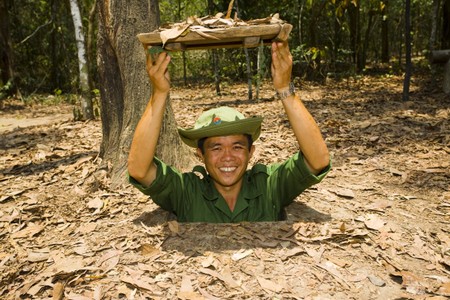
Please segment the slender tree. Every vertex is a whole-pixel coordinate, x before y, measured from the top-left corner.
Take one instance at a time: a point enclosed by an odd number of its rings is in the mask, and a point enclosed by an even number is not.
[[[212,63],[214,72],[214,79],[215,85],[216,95],[220,95],[221,93],[220,80],[220,74],[219,59],[218,50],[216,49],[212,49],[211,51],[210,49]],[[216,7],[213,0],[208,0],[208,14],[213,16],[216,12]]]
[[[411,20],[410,22],[411,14],[411,4],[410,0],[405,0],[405,56],[406,62],[405,69],[405,73],[403,89],[403,101],[409,101],[409,95],[410,81],[412,69],[411,56]]]
[[[0,77],[2,85],[9,87],[4,91],[4,95],[13,95],[17,96],[21,98],[19,90],[15,80],[13,68],[13,55],[11,42],[10,29],[9,19],[8,6],[7,0],[0,0],[0,71],[1,75]],[[2,97],[1,93],[0,97]],[[1,101],[0,106],[1,108]]]
[[[361,52],[362,54],[361,39],[361,30],[360,15],[360,11],[359,2],[355,1],[350,3],[348,7],[349,20],[350,30],[350,45],[352,52],[353,58],[353,62],[356,66],[357,71],[360,72],[365,67],[362,65]]]
[[[433,52],[432,51],[436,49],[437,33],[438,21],[440,2],[442,1],[438,0],[433,0],[433,6],[432,4],[433,10],[432,12],[433,16],[431,26],[431,30],[429,44],[429,50],[431,54]],[[436,65],[431,63],[430,67],[433,81],[437,80],[435,76],[436,72]]]
[[[305,0],[298,0],[298,5],[297,3],[298,9],[297,13],[298,23],[298,33],[299,45],[302,45],[303,43],[303,36],[302,32],[303,28],[303,21],[302,23],[304,4]]]
[[[85,39],[82,21],[79,6],[77,0],[70,0],[70,5],[74,28],[77,48],[78,58],[79,72],[80,100],[82,111],[82,116],[84,120],[90,119],[94,119],[92,99],[90,95],[89,82],[89,71],[86,54]]]
[[[450,0],[444,0],[442,16],[443,20],[442,27],[442,34],[441,45],[442,49],[449,49],[450,47]]]
[[[128,153],[135,127],[143,112],[151,94],[151,88],[145,68],[145,51],[135,35],[144,32],[151,32],[159,26],[159,9],[157,0],[111,0],[111,1],[97,1],[99,14],[98,51],[99,84],[100,88],[102,128],[103,135],[100,154],[106,166],[112,166],[109,170],[114,187],[124,183]],[[163,125],[161,131],[157,155],[166,162],[177,167],[186,166],[190,158],[177,133],[177,128],[170,102],[168,101]]]
[[[389,0],[384,0],[383,5],[381,11],[382,15],[381,32],[381,44],[382,48],[381,53],[381,59],[383,63],[387,63],[390,61],[389,32]]]
[[[95,65],[96,65],[94,57],[94,38],[95,38],[94,34],[96,26],[97,6],[97,0],[94,0],[92,4],[91,8],[89,12],[89,16],[87,40],[87,61],[89,73],[88,80],[89,86],[89,90],[92,91],[94,90],[94,79],[93,79],[95,71]]]

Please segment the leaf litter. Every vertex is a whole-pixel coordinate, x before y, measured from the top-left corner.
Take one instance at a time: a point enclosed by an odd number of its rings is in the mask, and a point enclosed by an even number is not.
[[[449,97],[436,90],[430,90],[422,79],[416,81],[410,102],[401,102],[401,78],[362,78],[354,82],[328,83],[325,87],[303,83],[299,92],[306,105],[318,121],[333,156],[333,170],[323,182],[302,194],[287,210],[287,221],[272,223],[211,224],[180,224],[129,185],[111,191],[98,152],[101,136],[101,122],[56,121],[47,124],[2,131],[0,145],[2,165],[0,172],[0,297],[4,299],[248,299],[443,299],[450,296],[450,243],[449,138]],[[215,96],[213,86],[172,89],[172,104],[180,127],[189,127],[203,110],[222,104],[235,106],[246,114],[264,116],[263,130],[252,162],[268,163],[281,160],[298,150],[280,103],[274,99],[271,86],[266,84],[260,100],[247,101],[246,85],[232,85],[220,96]],[[0,112],[1,117],[12,118],[19,114],[32,117],[31,110],[40,111],[40,116],[55,113],[50,107],[24,107],[20,111],[8,110]]]

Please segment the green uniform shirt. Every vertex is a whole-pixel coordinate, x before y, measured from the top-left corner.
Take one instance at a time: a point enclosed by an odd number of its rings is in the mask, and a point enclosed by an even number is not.
[[[145,187],[131,177],[129,177],[130,182],[146,195],[150,195],[154,202],[162,208],[175,214],[179,222],[196,222],[229,223],[249,221],[278,221],[283,208],[293,202],[295,198],[307,188],[321,181],[329,171],[330,165],[317,176],[311,173],[304,162],[302,154],[298,153],[283,163],[268,165],[257,164],[245,172],[243,184],[233,211],[230,210],[224,199],[216,189],[213,182],[203,166],[196,166],[192,172],[182,173],[155,158],[154,162],[157,166],[157,174],[156,178],[149,187]]]

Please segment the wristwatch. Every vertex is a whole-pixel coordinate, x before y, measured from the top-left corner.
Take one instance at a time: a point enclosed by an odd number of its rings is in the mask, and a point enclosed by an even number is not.
[[[283,100],[292,95],[295,94],[295,88],[293,82],[290,82],[289,87],[288,89],[284,89],[280,91],[278,90],[277,89],[276,96],[277,94],[277,99],[282,100]]]

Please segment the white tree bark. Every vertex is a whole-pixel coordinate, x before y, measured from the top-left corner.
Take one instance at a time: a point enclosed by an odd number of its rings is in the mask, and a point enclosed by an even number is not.
[[[71,13],[73,21],[77,48],[79,67],[79,81],[81,92],[80,100],[82,109],[82,114],[84,119],[94,119],[92,100],[90,96],[89,85],[88,80],[89,72],[86,57],[85,40],[82,21],[79,6],[77,0],[69,0],[70,2]]]

